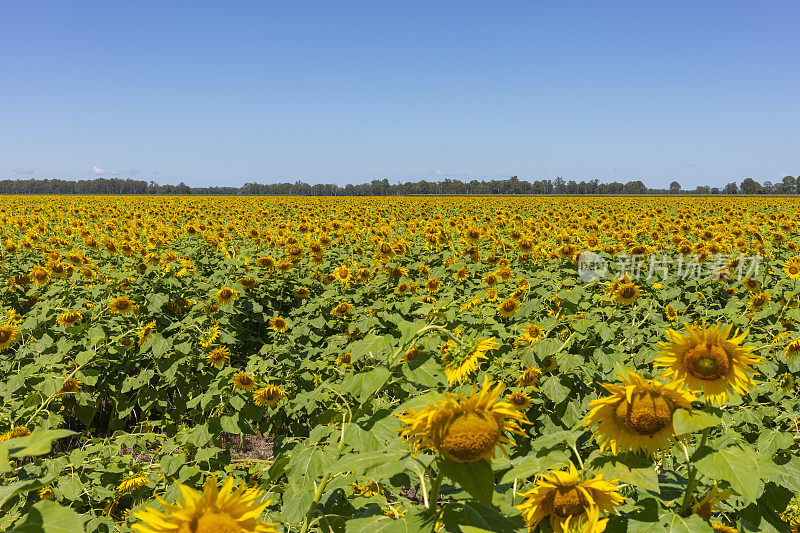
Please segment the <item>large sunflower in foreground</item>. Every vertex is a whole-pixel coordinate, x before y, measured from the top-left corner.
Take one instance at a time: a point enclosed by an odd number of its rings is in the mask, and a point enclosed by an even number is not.
[[[666,367],[665,376],[686,383],[691,391],[704,393],[707,404],[721,404],[727,400],[729,391],[733,390],[742,394],[755,384],[749,375],[757,372],[751,366],[762,363],[762,357],[752,354],[753,346],[740,346],[748,332],[739,334],[738,330],[731,336],[732,325],[716,325],[708,328],[704,323],[699,325],[685,324],[686,333],[682,334],[672,329],[667,330],[668,343],[661,343],[660,357],[654,361],[654,365]]]
[[[683,384],[679,382],[661,383],[655,380],[649,381],[634,372],[629,370],[627,375],[620,375],[622,385],[602,384],[612,395],[594,400],[588,404],[594,409],[586,416],[585,426],[598,424],[595,435],[602,451],[609,447],[614,455],[619,451],[644,450],[650,453],[668,447],[674,435],[673,418],[674,412],[679,408],[690,408],[695,397],[690,391],[683,390]]]
[[[534,488],[522,494],[526,501],[517,506],[530,531],[534,531],[542,520],[549,516],[551,529],[557,533],[576,531],[591,533],[599,533],[605,530],[607,520],[599,520],[600,512],[612,511],[624,501],[613,482],[617,480],[605,481],[601,473],[590,479],[583,479],[571,461],[567,471],[557,471],[553,470],[539,478]]]
[[[183,498],[177,505],[172,505],[157,497],[160,503],[167,509],[165,513],[150,507],[136,513],[134,517],[141,521],[131,527],[140,533],[275,533],[274,524],[257,520],[271,501],[259,501],[264,492],[258,488],[248,489],[243,486],[233,491],[233,478],[229,478],[222,487],[218,489],[216,477],[211,477],[205,481],[203,494],[183,484],[178,485]]]
[[[489,379],[485,378],[483,386],[476,394],[474,387],[468,397],[449,393],[436,405],[430,405],[418,411],[409,410],[397,416],[406,426],[400,430],[401,435],[408,438],[414,449],[429,449],[437,451],[447,458],[462,463],[469,463],[484,459],[490,462],[497,446],[506,454],[504,443],[511,442],[504,432],[508,432],[525,435],[519,424],[530,423],[523,413],[506,401],[497,401],[504,388],[503,383],[493,387]]]

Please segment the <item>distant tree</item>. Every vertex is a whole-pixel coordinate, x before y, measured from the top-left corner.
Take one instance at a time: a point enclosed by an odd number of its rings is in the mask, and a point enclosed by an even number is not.
[[[775,188],[772,182],[768,180],[766,181],[765,181],[759,193],[764,194],[772,194],[775,192]]]
[[[798,192],[798,180],[791,176],[785,176],[780,184],[778,184],[781,194],[794,194]]]
[[[676,181],[672,181],[669,187],[670,193],[675,194],[679,193],[681,189],[681,185]]]
[[[708,186],[698,186],[695,192],[698,194],[709,194],[710,192],[710,187]]]
[[[761,185],[757,182],[751,178],[747,178],[741,182],[740,188],[743,194],[758,194],[761,190]]]
[[[732,183],[727,184],[723,190],[724,194],[733,195],[733,194],[737,194],[738,190],[738,185],[734,182],[730,182]]]

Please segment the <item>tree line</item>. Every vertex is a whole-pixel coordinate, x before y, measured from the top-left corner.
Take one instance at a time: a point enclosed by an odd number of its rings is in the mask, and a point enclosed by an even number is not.
[[[361,196],[447,195],[635,195],[658,194],[696,194],[700,195],[731,194],[800,194],[800,180],[789,175],[776,182],[767,181],[760,183],[751,178],[746,178],[739,184],[733,181],[722,188],[701,186],[685,191],[677,181],[672,181],[668,189],[649,188],[640,180],[621,182],[600,183],[598,179],[586,181],[566,180],[562,178],[525,181],[515,176],[507,179],[483,181],[474,180],[466,181],[447,179],[438,182],[420,181],[392,184],[386,179],[342,186],[335,184],[310,184],[303,182],[266,184],[251,182],[239,187],[192,187],[181,182],[177,185],[164,185],[140,180],[111,178],[101,178],[86,180],[70,180],[54,179],[0,180],[0,194],[106,194],[139,195],[230,195]]]

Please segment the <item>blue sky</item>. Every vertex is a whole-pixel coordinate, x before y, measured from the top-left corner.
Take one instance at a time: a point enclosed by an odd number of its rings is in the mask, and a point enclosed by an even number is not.
[[[718,185],[752,176],[760,181],[800,174],[800,2],[640,2],[197,2],[193,1],[3,2],[0,28],[0,178],[85,178],[113,176],[197,185],[287,181],[358,183],[384,177],[390,180],[522,178],[641,179],[650,186],[665,186],[675,178],[687,189],[699,184]]]

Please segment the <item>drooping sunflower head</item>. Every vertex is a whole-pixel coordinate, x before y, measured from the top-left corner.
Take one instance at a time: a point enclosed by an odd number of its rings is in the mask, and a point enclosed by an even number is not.
[[[228,304],[232,302],[239,294],[239,292],[229,287],[225,286],[218,290],[215,294],[216,301],[220,304]]]
[[[693,394],[683,389],[683,384],[676,382],[663,384],[655,380],[650,381],[630,370],[626,374],[619,375],[623,385],[603,384],[611,395],[591,401],[588,406],[593,408],[586,417],[585,426],[598,425],[594,434],[600,446],[601,451],[609,448],[614,454],[628,450],[637,451],[642,450],[652,454],[668,447],[674,436],[673,415],[678,408],[691,408],[691,402],[696,398]]]
[[[613,512],[615,508],[625,501],[614,484],[616,480],[606,481],[601,473],[590,479],[584,479],[571,462],[567,471],[552,471],[539,477],[534,488],[520,495],[525,499],[518,507],[528,527],[529,532],[535,531],[538,524],[544,519],[549,517],[550,527],[557,533],[564,533],[574,531],[602,532],[605,528],[605,521],[599,519],[600,513]]]
[[[521,305],[519,300],[515,298],[511,297],[504,300],[497,306],[496,310],[497,314],[504,318],[508,318],[515,315],[519,310]]]
[[[248,391],[248,392],[254,390],[257,385],[256,379],[244,372],[237,372],[231,379],[231,385],[236,389]]]
[[[257,406],[268,407],[276,405],[287,396],[286,392],[278,385],[267,384],[266,386],[253,392],[254,402]]]
[[[108,307],[109,311],[114,314],[125,315],[132,313],[138,307],[125,295],[116,297],[109,302]]]
[[[83,316],[82,312],[78,311],[67,311],[60,314],[57,318],[57,323],[65,327],[70,327],[75,325],[81,322]]]
[[[19,337],[19,333],[15,325],[9,322],[5,324],[0,325],[0,352],[1,352],[10,347],[17,341]]]
[[[494,337],[471,342],[467,341],[459,348],[451,339],[446,343],[441,351],[444,371],[449,383],[454,384],[460,383],[469,375],[478,371],[480,360],[487,359],[486,352],[498,348],[497,340]]]
[[[751,309],[755,310],[759,310],[764,308],[768,304],[770,300],[770,296],[767,292],[761,291],[763,292],[755,293],[750,299],[748,305]]]
[[[153,320],[147,324],[139,331],[138,335],[138,339],[140,346],[155,332],[156,328],[156,322],[157,321]]]
[[[506,401],[512,405],[517,409],[521,411],[525,411],[531,405],[532,401],[530,397],[526,394],[521,392],[515,392],[506,396]]]
[[[227,347],[221,346],[223,347],[218,347],[211,351],[206,358],[207,363],[212,366],[216,368],[222,368],[226,362],[230,361],[230,352]]]
[[[613,293],[613,299],[618,303],[625,305],[629,305],[635,302],[641,294],[641,291],[638,285],[631,281],[624,281],[618,285]]]
[[[790,342],[785,349],[785,354],[790,358],[794,358],[800,351],[800,336]]]
[[[542,371],[534,367],[530,367],[525,370],[516,380],[517,385],[521,387],[531,387],[536,385],[539,381]]]
[[[275,317],[271,319],[270,318],[269,323],[272,329],[277,332],[281,333],[285,332],[288,328],[288,324],[286,320],[281,317]]]
[[[348,352],[347,353],[343,353],[338,356],[336,362],[341,366],[349,366],[352,364],[351,359],[351,354],[352,353]]]
[[[408,410],[397,417],[407,425],[399,431],[407,438],[414,449],[428,449],[437,451],[448,459],[463,463],[470,463],[483,459],[490,462],[498,446],[506,454],[505,445],[511,441],[504,433],[508,432],[525,435],[519,424],[530,424],[525,415],[508,402],[497,400],[505,387],[501,383],[494,387],[487,377],[482,388],[477,392],[473,389],[469,396],[448,393],[442,401],[435,405],[431,405],[418,411]]]
[[[74,377],[69,377],[71,378],[66,379],[57,393],[57,396],[62,397],[72,395],[76,393],[80,390],[82,386],[82,382]]]
[[[740,346],[748,332],[739,334],[738,330],[731,336],[732,325],[725,326],[720,324],[708,327],[703,323],[699,325],[685,324],[686,333],[682,334],[672,329],[667,330],[668,342],[661,342],[660,357],[653,362],[655,366],[666,367],[665,376],[687,384],[689,389],[694,392],[702,391],[708,403],[721,405],[728,398],[729,391],[735,391],[742,394],[755,384],[749,375],[757,372],[751,367],[761,363],[762,358],[751,353],[753,346]]]
[[[178,484],[183,499],[174,506],[157,497],[160,503],[167,509],[165,513],[150,507],[136,513],[134,517],[140,521],[131,527],[139,533],[275,533],[274,523],[267,523],[257,519],[271,502],[261,500],[263,493],[262,489],[248,488],[243,484],[233,491],[234,479],[229,477],[220,489],[214,476],[205,481],[203,494],[185,485]]]

